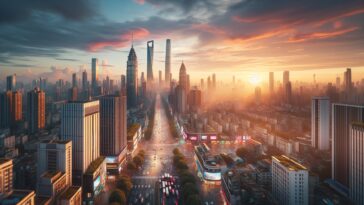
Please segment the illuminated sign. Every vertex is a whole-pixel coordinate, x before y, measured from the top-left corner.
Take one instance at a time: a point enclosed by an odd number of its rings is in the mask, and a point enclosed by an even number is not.
[[[206,137],[208,136],[205,135],[201,136],[202,141],[203,140],[206,140],[208,138]]]
[[[206,172],[205,170],[204,174],[204,178],[207,180],[215,180],[213,181],[221,180],[221,172],[217,172],[211,173],[213,172]]]
[[[93,184],[94,190],[95,191],[100,184],[101,182],[101,177],[99,176],[94,180]]]
[[[197,137],[195,136],[191,136],[190,139],[191,140],[195,141],[196,139],[197,141]]]
[[[213,135],[215,136],[210,136],[210,140],[216,140],[217,138],[217,136]]]
[[[117,157],[106,157],[106,163],[116,163],[117,161]]]

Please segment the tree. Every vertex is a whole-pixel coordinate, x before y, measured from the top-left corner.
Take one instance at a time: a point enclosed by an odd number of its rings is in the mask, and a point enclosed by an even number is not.
[[[199,193],[197,188],[195,184],[189,183],[187,183],[183,185],[182,190],[183,196],[186,201],[188,197],[188,196],[197,194]],[[188,204],[190,203],[185,203]]]
[[[132,188],[132,184],[131,180],[128,176],[122,175],[123,176],[119,176],[117,180],[116,187],[122,191],[127,195],[129,194]]]
[[[185,172],[181,172],[179,176],[180,176],[181,185],[183,186],[184,185],[188,183],[196,184],[196,177],[195,179],[194,175],[187,171],[183,171]]]
[[[234,160],[229,156],[225,154],[221,154],[222,159],[225,161],[228,166],[230,166],[230,165],[234,164]]]
[[[126,205],[126,197],[124,192],[118,189],[114,189],[116,190],[113,190],[109,197],[109,204],[113,204],[116,203],[122,205]]]
[[[137,167],[139,167],[143,164],[144,160],[141,156],[137,155],[133,158],[133,161]]]
[[[194,195],[189,195],[186,200],[186,204],[193,205],[201,205],[202,203],[199,196],[196,194],[192,194]]]
[[[176,155],[180,155],[181,153],[179,149],[178,148],[174,148],[173,150],[173,154]]]
[[[184,160],[179,160],[176,164],[176,168],[179,170],[185,170],[189,169],[188,165],[187,164]]]
[[[131,171],[133,171],[137,170],[137,167],[135,163],[131,161],[132,162],[128,162],[127,165],[127,169]]]

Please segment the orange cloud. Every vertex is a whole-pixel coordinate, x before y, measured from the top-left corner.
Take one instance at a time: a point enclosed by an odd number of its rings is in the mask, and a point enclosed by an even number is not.
[[[364,8],[359,8],[361,9],[355,9],[339,15],[330,17],[325,19],[323,19],[319,21],[314,25],[318,26],[321,26],[329,22],[330,22],[340,19],[348,17],[357,15],[362,14],[364,13]]]
[[[207,32],[211,33],[218,34],[222,35],[225,34],[225,31],[214,26],[209,25],[209,24],[204,23],[202,24],[194,24],[192,25],[192,29],[195,29],[203,32]]]
[[[102,49],[107,48],[120,48],[125,47],[128,45],[130,45],[132,34],[134,39],[141,39],[149,35],[150,32],[147,29],[143,28],[138,28],[127,32],[121,35],[120,36],[118,40],[94,42],[88,45],[88,50],[92,52],[96,52]]]
[[[227,41],[226,39],[226,43],[234,44],[239,43],[249,42],[253,41],[260,40],[268,38],[279,35],[293,31],[290,29],[284,28],[280,28],[282,29],[279,29],[258,34],[245,35],[228,39]]]
[[[143,5],[145,2],[145,0],[133,0],[137,3]]]
[[[358,29],[358,27],[350,27],[352,28],[348,28],[334,31],[324,32],[318,32],[302,34],[298,34],[292,37],[288,40],[289,43],[304,42],[304,41],[320,39],[325,39],[334,37],[346,34],[347,33],[352,32]]]

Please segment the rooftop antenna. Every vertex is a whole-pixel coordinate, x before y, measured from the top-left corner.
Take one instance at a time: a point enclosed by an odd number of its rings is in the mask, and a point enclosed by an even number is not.
[[[132,37],[132,48],[133,46],[133,32],[131,33]]]

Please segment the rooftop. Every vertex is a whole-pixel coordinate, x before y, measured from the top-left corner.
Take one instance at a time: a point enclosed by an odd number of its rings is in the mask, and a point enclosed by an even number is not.
[[[49,171],[45,172],[42,176],[42,177],[50,179],[53,179],[54,177],[59,178],[59,177],[61,174],[61,172],[59,171]]]
[[[307,168],[290,158],[284,155],[279,155],[281,156],[271,156],[273,157],[271,158],[276,160],[281,164],[290,170],[295,171],[303,170],[307,170]]]
[[[80,190],[81,190],[81,187],[71,186],[73,187],[70,187],[60,195],[60,199],[65,199],[69,200],[70,199]]]
[[[96,169],[100,167],[100,165],[104,162],[105,158],[104,156],[101,156],[92,162],[91,163],[88,167],[85,173],[86,174],[93,174],[96,170]]]
[[[1,158],[0,159],[0,165],[13,161],[11,159]]]

